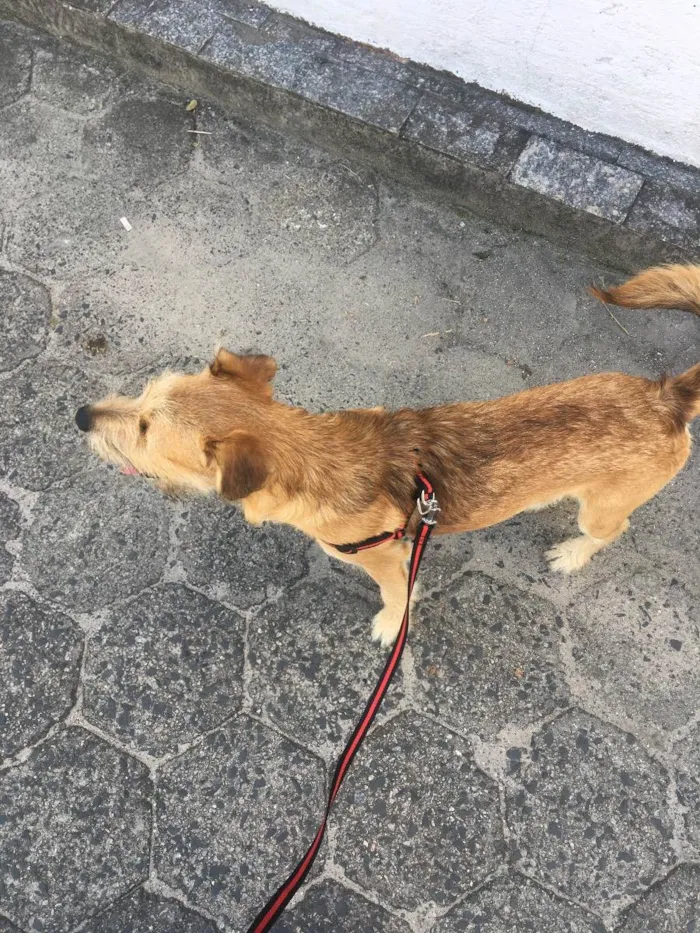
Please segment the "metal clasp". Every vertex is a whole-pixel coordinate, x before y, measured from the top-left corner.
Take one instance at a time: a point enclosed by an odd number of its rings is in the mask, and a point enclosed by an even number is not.
[[[441,511],[438,501],[432,492],[428,498],[424,489],[417,500],[417,508],[423,523],[432,526],[437,525],[437,513]]]

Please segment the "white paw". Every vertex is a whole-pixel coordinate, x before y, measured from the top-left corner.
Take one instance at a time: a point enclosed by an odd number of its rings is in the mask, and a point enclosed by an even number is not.
[[[374,617],[372,629],[372,640],[379,641],[382,647],[387,647],[393,644],[398,634],[401,624],[403,616],[403,612],[398,613],[389,610],[385,607]]]
[[[588,563],[592,556],[591,541],[585,536],[580,536],[565,541],[546,552],[545,556],[548,561],[552,570],[568,574],[580,569]]]

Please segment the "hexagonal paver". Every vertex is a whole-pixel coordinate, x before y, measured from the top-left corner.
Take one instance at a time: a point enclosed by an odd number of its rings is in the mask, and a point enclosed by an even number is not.
[[[76,428],[74,418],[77,408],[91,398],[99,397],[105,390],[99,381],[82,370],[72,366],[55,363],[36,363],[0,383],[3,401],[0,411],[0,470],[12,481],[29,489],[40,490],[90,465],[92,457],[83,439]]]
[[[139,933],[217,933],[217,928],[213,923],[176,901],[146,892],[142,887],[119,900],[114,906],[83,924],[79,933]]]
[[[180,542],[178,553],[190,582],[197,586],[208,589],[212,595],[228,599],[238,607],[247,608],[263,601],[270,592],[294,582],[305,574],[307,569],[306,553],[309,546],[309,540],[288,526],[270,524],[254,527],[246,523],[238,509],[214,499],[194,501],[183,513],[181,525],[176,532]]]
[[[321,762],[293,743],[243,715],[205,738],[203,742],[167,765],[161,770],[157,795],[157,837],[155,861],[159,877],[186,893],[191,903],[202,906],[234,929],[245,929],[265,901],[296,864],[315,835],[323,808],[324,776]]]
[[[394,906],[411,910],[430,900],[444,907],[484,879],[497,866],[503,848],[497,787],[475,767],[468,745],[455,734],[413,714],[403,714],[372,732],[356,759],[339,796],[334,819],[337,826],[336,859],[351,879]]]
[[[85,689],[84,710],[86,718],[108,732],[154,756],[160,756],[217,725],[239,708],[242,692],[244,620],[218,604],[180,585],[164,585],[143,593],[128,605],[112,609],[100,629],[89,642],[84,678]]]
[[[566,706],[568,693],[559,657],[561,619],[552,606],[540,599],[478,573],[468,573],[443,592],[439,590],[420,604],[411,640],[420,688],[418,703],[460,730],[492,736],[507,724],[521,726]]]
[[[0,306],[3,310],[3,339],[0,345],[0,370],[9,370],[14,368],[23,360],[37,356],[45,347],[48,339],[51,310],[50,298],[46,289],[26,276],[16,273],[0,270]]]
[[[627,579],[613,578],[589,589],[571,606],[568,615],[576,664],[594,699],[634,720],[649,723],[664,731],[684,725],[697,709],[700,692],[700,613],[698,609],[698,595],[692,593],[671,573],[644,572]]]
[[[177,103],[166,99],[146,100],[137,97],[124,100],[111,109],[106,116],[86,127],[83,144],[83,158],[87,171],[97,177],[108,177],[110,185],[115,183],[145,188],[185,169],[192,151],[192,141],[187,132],[192,123],[185,109],[185,100]]]
[[[391,914],[335,881],[327,880],[310,889],[303,898],[302,902],[282,916],[275,926],[275,933],[409,933],[408,925]]]
[[[685,865],[678,868],[658,884],[624,915],[624,920],[617,929],[619,933],[695,933],[700,927],[700,867]]]
[[[4,494],[0,492],[0,585],[10,578],[14,564],[14,556],[7,549],[5,545],[9,542],[19,537],[21,531],[20,510],[18,504]]]
[[[533,882],[520,876],[514,876],[499,880],[487,885],[451,911],[431,929],[431,933],[592,933],[606,933],[603,924],[585,911],[549,893]]]
[[[128,756],[120,753],[81,729],[64,730],[36,749],[25,763],[0,774],[0,899],[10,919],[33,930],[66,931],[131,888],[147,875],[151,816],[149,800],[151,786],[146,767]]]
[[[689,736],[678,743],[675,750],[680,762],[677,774],[677,788],[681,802],[688,810],[686,818],[690,839],[700,849],[700,726],[696,726],[691,732]]]
[[[73,46],[65,50],[57,43],[49,48],[37,52],[32,76],[32,96],[67,111],[87,116],[100,109],[117,97],[120,89],[119,73],[102,58],[98,58],[86,51]]]
[[[82,123],[77,117],[62,110],[51,107],[30,97],[17,102],[3,111],[3,133],[0,139],[0,167],[15,184],[7,193],[4,203],[9,207],[18,208],[33,194],[38,194],[41,189],[57,177],[57,165],[69,174],[78,169],[82,132]],[[14,210],[8,218],[11,231],[15,229],[18,218]]]
[[[370,640],[371,618],[380,605],[358,594],[351,583],[333,575],[317,580],[304,581],[275,603],[267,604],[252,621],[249,638],[249,658],[251,677],[248,689],[252,702],[285,732],[292,735],[305,745],[316,748],[325,743],[340,744],[349,737],[384,666],[387,654]],[[401,672],[398,672],[382,707],[382,713],[392,710],[403,695]]]
[[[61,175],[60,185],[55,184],[51,170],[62,156],[48,152],[37,171],[35,159],[30,163],[35,171],[27,171],[25,164],[14,161],[5,173],[0,160],[0,180],[5,175],[12,191],[17,192],[13,200],[16,205],[9,216],[5,242],[8,258],[19,266],[40,275],[64,282],[93,270],[106,277],[115,277],[115,269],[121,269],[128,243],[126,233],[119,223],[119,216],[134,216],[134,211],[143,198],[138,192],[122,194],[104,181]],[[72,157],[77,157],[77,143]]]
[[[70,709],[78,682],[82,637],[70,619],[60,613],[39,607],[32,599],[17,591],[9,591],[0,595],[0,758],[11,756],[37,739],[54,723],[60,720]]]
[[[32,54],[30,46],[19,36],[20,30],[10,24],[4,23],[2,32],[0,36],[0,107],[6,106],[27,92],[30,80],[32,61]]]
[[[664,770],[648,757],[634,737],[575,710],[539,732],[532,739],[529,761],[521,764],[519,779],[509,787],[508,820],[512,828],[516,859],[531,873],[581,903],[610,910],[622,899],[641,893],[673,860],[672,838],[673,824],[666,805],[668,778]]]
[[[163,496],[144,482],[121,476],[113,469],[102,466],[56,486],[42,497],[35,521],[23,538],[21,559],[36,588],[47,597],[81,611],[90,611],[131,595],[158,582],[164,568],[168,547],[168,523],[170,506]]]

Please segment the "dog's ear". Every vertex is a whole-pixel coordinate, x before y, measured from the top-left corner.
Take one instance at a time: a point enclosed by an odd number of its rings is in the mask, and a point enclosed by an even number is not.
[[[261,444],[256,437],[246,432],[240,431],[220,439],[209,438],[204,443],[204,454],[207,465],[216,462],[217,472],[217,491],[222,498],[233,501],[242,499],[262,488],[268,476],[267,460]]]
[[[277,366],[276,361],[271,357],[260,354],[238,355],[220,347],[216,353],[214,360],[210,365],[210,370],[213,376],[225,376],[236,377],[260,383],[266,386],[270,383],[276,374]]]

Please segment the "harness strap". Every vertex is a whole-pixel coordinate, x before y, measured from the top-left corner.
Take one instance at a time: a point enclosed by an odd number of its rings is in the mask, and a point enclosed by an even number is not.
[[[331,544],[328,545],[341,553],[352,555],[377,546],[391,540],[401,540],[406,537],[408,525],[413,513],[408,517],[404,526],[393,531],[385,531],[356,543],[344,544]],[[429,506],[432,517],[439,510],[432,485],[428,479],[422,474],[418,473],[415,478],[418,496],[417,505],[421,517],[425,517],[429,514],[424,509]]]
[[[417,481],[420,492],[417,502],[420,520],[414,540],[409,564],[407,598],[406,606],[398,635],[378,682],[353,733],[339,757],[331,784],[326,805],[319,828],[311,844],[299,863],[262,909],[248,929],[247,933],[268,933],[304,881],[313,864],[325,834],[328,818],[346,774],[375,717],[401,659],[407,638],[409,625],[410,600],[424,551],[436,522],[435,516],[439,508],[432,486],[426,478],[419,474]]]

